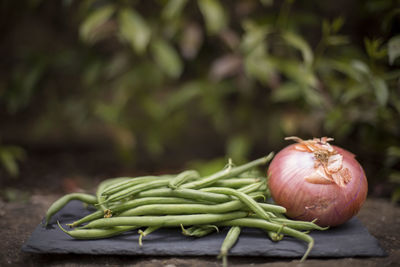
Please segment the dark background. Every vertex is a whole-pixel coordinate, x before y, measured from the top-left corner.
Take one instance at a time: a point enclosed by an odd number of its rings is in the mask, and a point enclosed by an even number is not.
[[[59,1],[0,1],[0,197],[5,201],[28,200],[31,194],[93,190],[100,180],[113,176],[173,172],[186,168],[196,168],[205,173],[221,168],[229,156],[238,164],[280,149],[287,145],[283,137],[295,135],[305,139],[324,136],[336,138],[334,144],[354,152],[367,173],[370,195],[395,199],[400,198],[400,90],[399,49],[400,2],[387,0],[310,2],[306,1],[180,1],[129,1],[69,0]]]

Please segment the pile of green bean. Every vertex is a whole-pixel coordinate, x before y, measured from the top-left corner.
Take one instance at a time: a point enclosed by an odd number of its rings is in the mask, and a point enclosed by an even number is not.
[[[202,178],[195,170],[188,170],[176,175],[146,176],[131,178],[116,178],[105,180],[98,186],[96,195],[92,195],[81,193],[68,194],[53,203],[47,212],[45,220],[47,225],[51,217],[71,200],[77,200],[96,206],[98,210],[68,225],[75,228],[68,231],[59,225],[62,230],[70,236],[77,239],[97,239],[110,237],[139,228],[139,244],[142,245],[142,240],[145,236],[162,227],[181,227],[183,235],[201,237],[217,231],[221,227],[230,227],[221,248],[219,256],[227,266],[227,254],[237,241],[242,227],[250,227],[262,229],[271,240],[278,241],[285,235],[307,242],[308,246],[301,260],[304,261],[315,243],[307,233],[312,230],[326,230],[312,222],[296,221],[288,219],[284,216],[286,209],[281,206],[267,203],[268,193],[266,178],[259,175],[253,175],[256,167],[267,164],[273,158],[273,152],[269,155],[240,166],[235,166],[230,162],[223,170]]]

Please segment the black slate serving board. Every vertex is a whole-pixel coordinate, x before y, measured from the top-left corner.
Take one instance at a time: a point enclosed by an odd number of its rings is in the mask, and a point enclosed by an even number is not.
[[[79,201],[71,201],[53,217],[48,226],[38,225],[27,242],[22,247],[22,252],[37,253],[52,253],[65,254],[69,253],[84,254],[119,255],[187,256],[218,255],[220,247],[228,229],[221,229],[222,231],[200,238],[185,237],[178,228],[161,229],[143,238],[143,246],[139,246],[137,230],[125,233],[121,235],[106,239],[94,240],[75,240],[60,230],[56,224],[57,219],[66,228],[65,224],[69,223],[90,213]],[[378,242],[361,223],[356,217],[341,226],[324,231],[313,231],[311,235],[315,241],[314,247],[308,257],[328,257],[332,258],[361,256],[368,257],[386,256],[386,252],[380,247]],[[229,256],[245,256],[282,257],[293,258],[302,257],[307,247],[307,243],[286,236],[281,242],[272,242],[263,231],[256,229],[244,228],[237,243],[230,251]]]

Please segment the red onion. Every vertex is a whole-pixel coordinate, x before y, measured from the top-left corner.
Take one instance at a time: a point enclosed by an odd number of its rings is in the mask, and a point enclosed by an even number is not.
[[[334,139],[324,137],[320,139],[305,140],[295,137],[289,137],[285,140],[294,140],[299,143],[287,146],[276,155],[269,166],[268,173],[269,177],[268,184],[273,200],[279,205],[284,206],[287,210],[287,216],[293,219],[309,221],[317,219],[315,223],[321,226],[337,226],[347,221],[358,213],[367,196],[367,180],[363,169],[356,159],[354,154],[336,146],[332,146],[327,142]]]

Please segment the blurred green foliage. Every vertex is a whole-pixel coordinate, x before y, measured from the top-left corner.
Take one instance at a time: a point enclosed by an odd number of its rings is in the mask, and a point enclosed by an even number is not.
[[[54,136],[63,140],[72,136],[95,138],[100,135],[107,135],[126,162],[131,163],[143,158],[156,162],[166,158],[191,160],[195,158],[229,156],[238,164],[254,154],[263,154],[283,147],[283,137],[295,135],[305,138],[324,136],[334,137],[337,144],[345,147],[357,154],[374,175],[390,169],[384,163],[388,147],[400,147],[400,97],[399,78],[400,36],[394,34],[399,28],[399,1],[348,1],[312,3],[305,1],[259,1],[179,0],[129,1],[85,0],[43,1],[3,2],[3,20],[10,29],[6,34],[11,52],[9,56],[10,66],[0,78],[0,95],[3,114],[2,118],[16,117],[26,119],[21,136],[25,140],[50,140]],[[12,14],[19,14],[20,22],[13,26]],[[1,135],[6,136],[8,131],[2,127]]]

